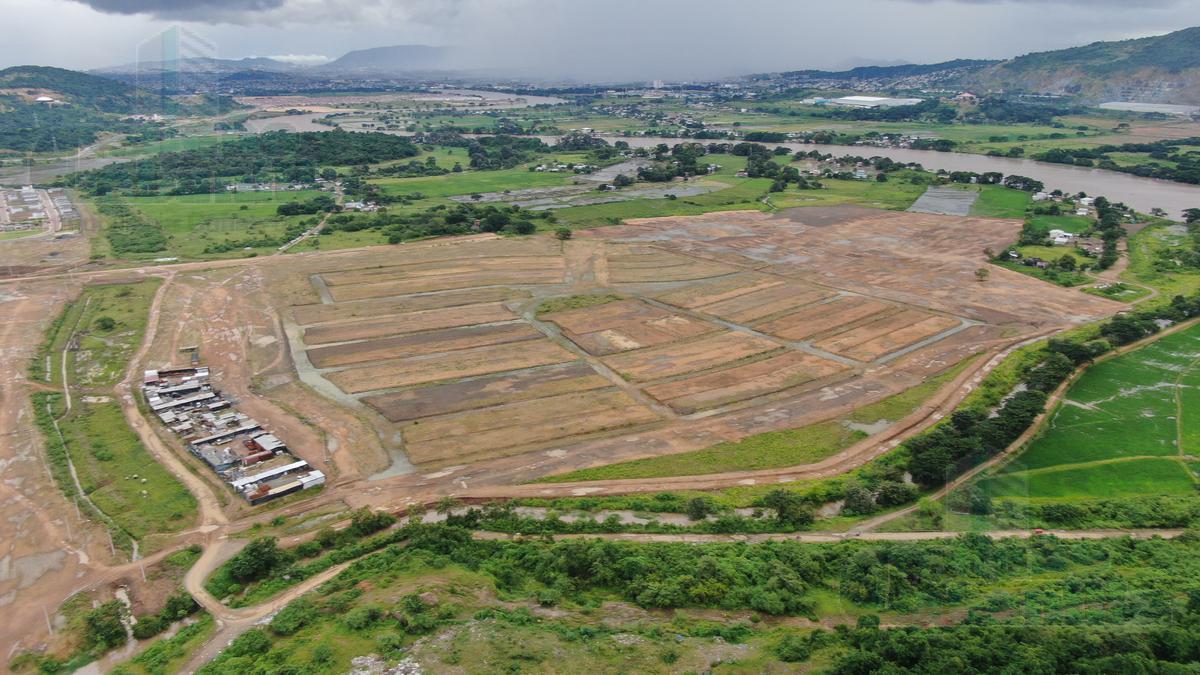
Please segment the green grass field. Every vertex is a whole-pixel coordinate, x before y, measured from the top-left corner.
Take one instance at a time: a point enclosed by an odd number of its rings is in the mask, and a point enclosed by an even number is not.
[[[59,423],[67,442],[67,448],[84,492],[97,506],[133,538],[141,540],[152,534],[178,531],[193,524],[198,503],[185,487],[149,454],[125,420],[119,404],[112,402],[90,403],[81,402]]]
[[[371,180],[385,193],[397,195],[419,193],[427,197],[444,197],[533,188],[571,185],[574,174],[562,173],[532,172],[523,166],[511,169],[488,171],[467,171],[457,174],[448,174],[441,176],[410,178],[384,178]]]
[[[1191,327],[1133,351],[1092,366],[1070,389],[1061,405],[1054,411],[1045,431],[995,477],[980,482],[993,496],[1026,496],[1033,499],[1092,498],[1146,494],[1184,494],[1193,489],[1188,457],[1200,456],[1200,396],[1194,388],[1200,381],[1200,327]]]
[[[861,427],[894,422],[906,417],[962,371],[974,359],[968,359],[945,372],[904,392],[863,407],[844,417],[795,429],[758,434],[738,441],[721,443],[702,450],[655,457],[581,470],[545,478],[541,482],[559,482],[697,475],[730,471],[765,469],[811,463],[827,458],[869,436]]]
[[[1030,218],[1030,222],[1036,226],[1043,227],[1047,230],[1055,229],[1059,229],[1072,234],[1079,234],[1090,228],[1094,223],[1092,219],[1087,217],[1068,215],[1053,216],[1047,215],[1036,215]]]
[[[972,207],[971,212],[972,216],[999,218],[1023,218],[1031,199],[1030,193],[1000,186],[990,185],[981,186],[979,198]]]
[[[68,352],[68,366],[72,386],[84,388],[111,387],[121,379],[129,359],[140,344],[146,325],[148,308],[159,286],[159,280],[155,280],[134,284],[99,286],[87,289],[81,299],[83,306],[74,331],[78,348]],[[115,325],[111,328],[106,328],[105,318],[112,319]]]
[[[177,257],[190,259],[239,257],[254,253],[260,255],[274,252],[279,244],[260,245],[265,241],[277,242],[288,226],[311,216],[279,216],[276,210],[280,204],[295,201],[305,201],[323,193],[317,191],[226,193],[206,195],[131,197],[124,201],[161,226],[168,239],[167,250],[136,256],[144,258]],[[226,251],[217,251],[222,245],[234,247]],[[250,249],[246,250],[244,244],[250,244]]]
[[[184,486],[149,454],[125,419],[113,387],[124,374],[133,353],[143,340],[149,307],[161,282],[154,279],[132,284],[88,286],[51,326],[35,364],[34,372],[41,373],[48,354],[53,384],[63,386],[61,353],[67,348],[67,377],[73,406],[68,411],[62,396],[57,396],[52,409],[63,437],[61,444],[53,427],[42,427],[50,446],[65,449],[65,457],[48,451],[50,462],[65,464],[67,456],[74,466],[81,490],[125,535],[143,541],[142,552],[152,550],[162,542],[144,540],[152,535],[177,531],[193,524],[197,503]],[[53,473],[68,496],[76,494],[74,482],[63,466]]]

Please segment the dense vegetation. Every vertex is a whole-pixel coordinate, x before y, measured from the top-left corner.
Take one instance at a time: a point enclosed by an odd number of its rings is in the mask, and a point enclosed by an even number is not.
[[[390,244],[426,237],[468,234],[476,231],[521,234],[531,234],[538,228],[535,219],[547,222],[554,222],[554,215],[548,211],[529,211],[516,206],[468,203],[449,206],[440,204],[419,212],[393,212],[382,211],[369,215],[340,214],[330,217],[321,234],[331,234],[338,231],[352,232],[366,230],[375,230],[384,234]]]
[[[581,539],[554,542],[475,540],[468,530],[439,524],[398,529],[393,544],[358,560],[315,593],[290,603],[263,629],[244,634],[202,673],[285,672],[297,660],[327,671],[345,670],[350,656],[371,651],[399,660],[420,636],[451,631],[465,621],[501,640],[507,621],[558,634],[562,645],[600,641],[614,629],[532,615],[526,605],[558,606],[554,616],[593,615],[607,601],[618,599],[646,609],[710,608],[750,615],[707,624],[678,621],[666,635],[648,627],[634,643],[652,647],[696,635],[766,647],[774,660],[801,663],[838,673],[898,672],[1178,672],[1200,659],[1200,598],[1195,535],[1171,541],[1119,539],[1064,541],[1049,537],[996,540],[969,534],[938,542],[803,544],[789,540],[756,544],[647,544]],[[846,617],[853,623],[831,631],[758,621],[764,616]],[[352,642],[353,652],[325,646],[331,639]],[[624,632],[640,632],[602,614]],[[524,663],[539,661],[532,651],[525,651]],[[932,620],[942,627],[920,628]],[[413,587],[439,591],[418,594]]]
[[[1118,145],[1105,145],[1094,148],[1054,148],[1035,156],[1039,161],[1099,168],[1142,176],[1195,184],[1200,183],[1200,150],[1184,151],[1180,148],[1200,146],[1200,138],[1193,137],[1184,139],[1159,141],[1150,143],[1129,143]],[[1147,155],[1149,161],[1131,165],[1118,163],[1110,156],[1114,153],[1141,153]]]
[[[468,154],[470,168],[480,170],[512,168],[532,160],[538,155],[548,152],[550,148],[537,138],[500,135],[469,138],[452,131],[438,131],[417,136],[413,139],[420,144],[465,148]]]
[[[93,194],[102,195],[119,188],[138,195],[167,194],[197,194],[223,191],[229,182],[280,179],[292,182],[312,182],[322,167],[360,165],[412,157],[420,153],[409,139],[381,133],[351,133],[335,129],[329,132],[272,132],[193,150],[158,154],[147,158],[74,174],[65,179],[67,184],[85,189]]]

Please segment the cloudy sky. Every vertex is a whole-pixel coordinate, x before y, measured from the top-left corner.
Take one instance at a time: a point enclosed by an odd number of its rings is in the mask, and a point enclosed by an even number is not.
[[[932,62],[956,58],[999,58],[1097,41],[1145,36],[1200,25],[1200,0],[777,0],[331,0],[0,0],[0,15],[9,29],[0,45],[0,65],[36,64],[85,69],[134,62],[138,45],[176,24],[201,37],[212,55],[224,58],[271,56],[313,63],[358,48],[399,44],[453,45],[458,66],[506,69],[544,77],[604,80],[710,77],[771,70],[843,67],[867,63]]]

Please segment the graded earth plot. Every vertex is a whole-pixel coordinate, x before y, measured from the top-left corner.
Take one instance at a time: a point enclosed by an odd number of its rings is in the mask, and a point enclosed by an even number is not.
[[[601,305],[545,314],[541,318],[559,325],[566,336],[590,354],[602,356],[694,337],[719,330],[717,326],[707,322],[671,312],[636,299],[612,301]]]
[[[731,363],[761,354],[782,349],[781,345],[770,340],[748,334],[726,330],[714,335],[688,341],[634,351],[605,358],[604,363],[630,380],[641,382],[682,375]]]
[[[835,380],[835,376],[847,376],[851,370],[850,366],[802,352],[788,352],[765,359],[644,387],[647,394],[682,414],[686,414],[805,385],[823,385]]]
[[[528,470],[545,473],[560,465],[578,467],[705,447],[716,442],[823,421],[906,390],[982,351],[996,350],[1032,334],[1111,314],[1123,305],[999,270],[985,283],[974,279],[985,249],[1016,235],[1009,221],[883,212],[866,209],[808,208],[772,214],[736,213],[650,220],[578,232],[577,239],[461,237],[350,255],[323,255],[278,284],[282,298],[292,299],[293,355],[323,381],[331,397],[370,413],[386,446],[401,443],[408,458],[423,469],[486,461],[512,468],[529,452]]]
[[[659,248],[646,246],[613,246],[607,251],[607,266],[610,282],[615,283],[630,283],[684,281],[714,277],[735,272],[736,269],[722,264],[701,260],[697,260],[667,252]]]
[[[853,207],[792,208],[775,213],[745,212],[712,213],[698,216],[629,220],[627,224],[581,232],[579,236],[629,245],[653,246],[685,256],[833,288],[989,323],[1031,327],[1068,325],[1109,315],[1120,309],[1120,304],[1031,280],[1018,273],[992,266],[986,282],[977,281],[974,271],[986,265],[984,249],[1001,250],[1015,239],[1021,226],[1018,221],[884,211]]]

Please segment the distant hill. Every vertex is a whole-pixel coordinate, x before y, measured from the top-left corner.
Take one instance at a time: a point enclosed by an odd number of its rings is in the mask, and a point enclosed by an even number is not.
[[[0,71],[0,95],[10,96],[20,100],[28,100],[44,95],[78,106],[102,112],[128,114],[140,112],[149,104],[148,95],[126,84],[90,74],[52,67],[32,66],[15,66]]]
[[[998,61],[958,59],[934,64],[909,64],[882,66],[863,66],[841,71],[805,70],[784,72],[777,75],[791,79],[876,80],[900,79],[950,71],[980,68],[996,64]]]
[[[329,63],[317,66],[312,70],[322,72],[405,72],[438,70],[444,68],[450,50],[446,48],[421,45],[396,45],[351,51]]]
[[[1189,28],[1165,35],[1114,42],[1097,42],[1084,46],[1025,55],[972,72],[963,78],[963,84],[985,90],[1023,91],[1077,96],[1091,103],[1113,100],[1132,100],[1163,103],[1200,104],[1200,28]]]
[[[140,73],[176,72],[213,74],[240,73],[248,71],[276,72],[285,73],[301,70],[301,66],[265,57],[250,57],[239,59],[223,59],[199,57],[162,61],[131,63],[97,69],[90,72],[101,75],[122,75]]]

